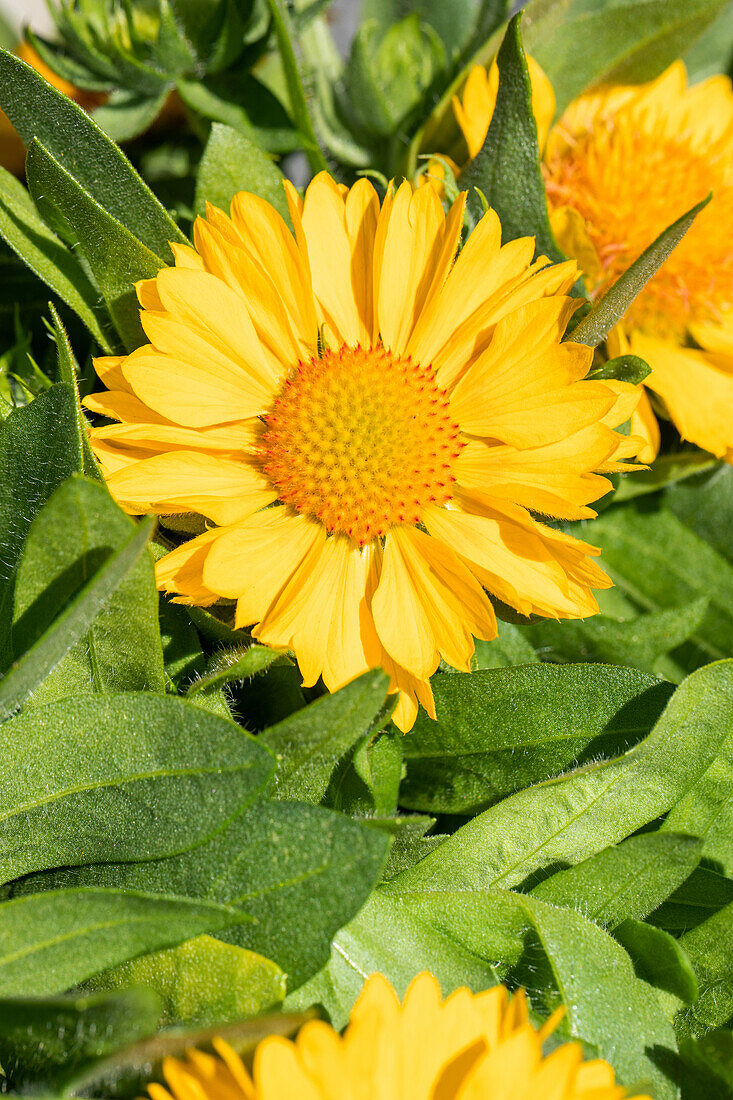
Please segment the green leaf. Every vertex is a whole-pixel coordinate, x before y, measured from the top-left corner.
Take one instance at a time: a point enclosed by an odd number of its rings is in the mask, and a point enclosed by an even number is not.
[[[99,286],[113,320],[128,350],[133,350],[145,341],[139,318],[139,306],[134,287],[137,280],[153,278],[163,265],[158,257],[93,199],[46,149],[34,139],[29,146],[26,169],[30,191],[36,201],[52,205],[67,223]]]
[[[85,1066],[156,1030],[161,1010],[160,1000],[152,989],[128,989],[118,992],[85,997],[80,995],[26,999],[15,998],[0,1000],[0,1057],[8,1086],[14,1091],[43,1082],[60,1084]]]
[[[0,753],[0,881],[6,882],[34,870],[99,861],[149,860],[188,850],[221,830],[262,793],[272,774],[274,762],[268,751],[234,724],[174,698],[137,693],[72,698],[32,709],[6,723]]]
[[[94,111],[94,121],[114,142],[130,141],[145,132],[155,121],[165,106],[170,90],[165,87],[156,94],[123,89],[114,90],[104,103]]]
[[[53,624],[21,658],[15,662],[0,683],[0,723],[13,715],[85,633],[144,551],[153,527],[153,520],[140,523],[121,548],[109,556],[104,564],[81,589],[73,602],[69,603]]]
[[[72,387],[76,398],[77,421],[82,453],[82,474],[103,484],[104,478],[91,448],[87,432],[87,421],[79,401],[78,381],[79,367],[64,326],[53,303],[49,303],[48,307],[51,318],[53,333],[57,349],[57,362],[60,381]]]
[[[219,650],[211,657],[203,674],[190,685],[186,693],[190,697],[217,689],[226,684],[249,679],[265,671],[277,662],[289,662],[289,658],[283,653],[256,644]]]
[[[556,94],[558,114],[562,113],[569,103],[589,86],[604,83],[634,83],[654,78],[686,50],[723,8],[726,0],[565,0],[560,5],[554,0],[531,0],[525,10],[525,46],[549,76]]]
[[[240,191],[247,191],[258,195],[272,205],[285,219],[289,220],[282,175],[271,159],[250,138],[228,126],[214,123],[200,164],[196,189],[195,210],[197,214],[204,215],[207,201],[228,212],[233,196]]]
[[[48,227],[38,213],[27,191],[9,172],[0,166],[0,235],[36,276],[40,279],[76,313],[105,351],[112,350],[103,330],[105,319],[98,309],[98,294],[76,257]]]
[[[632,960],[637,976],[650,984],[671,994],[686,1004],[694,1003],[699,994],[697,979],[687,954],[679,942],[666,932],[642,921],[628,919],[614,930],[614,938],[625,948]]]
[[[656,239],[631,265],[593,307],[591,311],[575,328],[566,339],[593,347],[602,342],[623,317],[634,301],[688,231],[697,215],[710,201],[712,193],[662,232]]]
[[[485,195],[488,204],[500,218],[503,242],[530,235],[535,236],[537,253],[547,255],[553,262],[566,259],[555,243],[550,226],[544,184],[541,171],[536,122],[533,115],[531,85],[520,33],[520,15],[516,15],[510,23],[498,54],[499,84],[496,104],[483,146],[458,179],[460,187],[469,191],[467,207],[475,222],[479,221],[483,210],[477,188]]]
[[[498,619],[497,624],[498,632],[496,638],[490,641],[475,639],[475,654],[472,660],[472,669],[485,669],[527,664],[538,662],[539,659],[534,648],[523,631],[514,624]],[[451,671],[450,666],[446,666],[445,671]]]
[[[691,82],[696,83],[721,73],[729,73],[733,59],[733,4],[726,2],[718,16],[706,29],[691,48],[687,50],[683,57]]]
[[[275,790],[277,798],[319,802],[327,789],[332,774],[340,758],[366,733],[377,733],[387,721],[392,708],[384,708],[388,682],[382,671],[376,670],[365,674],[333,694],[325,695],[261,734],[260,739],[277,757],[278,765],[275,777]]]
[[[650,375],[651,369],[645,361],[637,356],[629,354],[609,360],[599,367],[591,371],[590,377],[594,379],[614,379],[626,382],[633,385],[639,385]]]
[[[194,938],[176,947],[143,956],[94,977],[87,983],[87,987],[101,991],[125,990],[131,986],[143,986],[157,994],[162,1006],[158,1023],[162,1026],[177,1025],[205,1027],[259,1015],[278,1006],[285,997],[286,977],[276,964],[249,951],[205,935]]]
[[[170,259],[169,241],[185,242],[185,237],[119,149],[80,107],[48,84],[42,76],[18,58],[3,50],[0,54],[0,104],[27,146],[35,137],[86,192],[104,209],[165,263]]]
[[[621,507],[611,509],[592,522],[594,540],[602,549],[602,560],[612,578],[621,589],[646,610],[672,608],[701,599],[708,599],[708,609],[693,636],[695,642],[710,659],[733,655],[733,567],[718,553],[694,534],[670,512],[647,500],[629,502]]]
[[[0,558],[0,669],[5,668],[12,656],[10,633],[13,611],[13,592],[16,571],[25,539],[34,517],[56,488],[67,478],[82,467],[82,453],[74,392],[68,385],[59,384],[42,394],[29,405],[14,411],[0,424]]]
[[[679,1036],[699,1036],[712,1029],[726,1024],[733,1015],[733,904],[730,904],[681,937],[680,942],[690,959],[699,983],[700,995],[697,1001],[678,1015],[675,1023]]]
[[[388,818],[396,813],[403,766],[403,735],[392,727],[375,737],[370,733],[365,735],[341,761],[334,772],[323,800],[324,804],[353,816],[378,817]]]
[[[733,1032],[727,1029],[719,1029],[696,1039],[690,1037],[683,1039],[679,1046],[680,1052],[684,1065],[683,1078],[683,1100],[709,1100],[713,1095],[719,1100],[731,1100],[733,1096]]]
[[[715,758],[707,769],[686,795],[672,809],[662,828],[666,830],[692,833],[702,839],[702,855],[709,861],[714,861],[717,868],[733,878],[733,801],[730,796],[733,789],[733,715],[729,715],[725,727],[726,735]]]
[[[511,792],[565,770],[574,763],[624,751],[643,737],[657,720],[672,691],[671,686],[629,669],[584,665],[561,667],[538,664],[528,666],[432,677],[437,721],[421,712],[410,735],[404,741],[406,775],[401,788],[400,804],[413,809],[464,814],[475,812]]]
[[[671,833],[652,832],[631,837],[617,845],[607,848],[573,867],[558,872],[534,887],[531,895],[554,905],[576,909],[595,922],[614,929],[627,919],[641,920],[666,900],[691,874],[699,862],[702,844],[696,837]]]
[[[400,878],[408,888],[413,873],[425,889],[507,887],[529,881],[537,872],[557,864],[572,865],[619,841],[672,808],[683,797],[710,764],[728,730],[733,712],[733,661],[723,661],[694,672],[676,691],[649,736],[622,756],[596,764],[517,793],[475,817]]]
[[[265,802],[251,808],[205,844],[172,858],[142,863],[101,864],[29,877],[17,884],[18,891],[86,886],[105,886],[210,899],[234,905],[253,919],[221,937],[274,961],[287,973],[289,989],[294,989],[326,963],[333,934],[355,915],[379,880],[388,844],[388,835],[381,830],[319,807],[301,803]]]
[[[597,615],[587,620],[546,621],[535,623],[527,628],[528,635],[543,660],[558,661],[605,661],[638,668],[651,673],[661,673],[667,670],[660,666],[660,659],[695,635],[699,629],[709,609],[709,601],[702,597],[681,607],[644,614],[628,619],[616,619],[603,615]]]
[[[730,533],[733,528],[733,468],[727,463],[721,462],[713,465],[712,469],[683,482],[678,482],[664,493],[664,504],[685,526],[733,564],[733,547],[731,543]]]
[[[613,503],[618,503],[674,486],[691,478],[691,485],[697,485],[702,479],[696,475],[705,475],[717,470],[722,465],[711,456],[696,449],[663,455],[658,455],[649,469],[636,469],[631,476],[622,478],[613,496]],[[706,514],[708,509],[700,508],[700,514]],[[721,552],[726,552],[717,546]]]
[[[87,580],[96,572],[113,551],[120,549],[137,528],[112,500],[105,486],[75,475],[58,488],[33,521],[26,540],[16,579],[13,624],[13,645],[16,658],[31,648]],[[158,600],[151,556],[144,553],[95,620],[85,637],[58,663],[32,700],[46,702],[73,694],[135,690],[164,692],[163,658],[158,619]]]
[[[0,903],[0,996],[47,996],[61,992],[98,972],[147,952],[176,944],[202,932],[222,930],[249,919],[247,915],[230,906],[182,897],[170,897],[110,888],[102,889],[59,890],[27,895]]]
[[[682,933],[696,927],[729,904],[733,902],[733,880],[709,867],[699,866],[662,906],[651,915],[650,919],[655,925],[675,933]]]

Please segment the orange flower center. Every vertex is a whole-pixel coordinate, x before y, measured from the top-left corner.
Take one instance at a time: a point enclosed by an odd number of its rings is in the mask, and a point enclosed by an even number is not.
[[[451,497],[451,465],[461,449],[458,427],[450,417],[448,395],[436,383],[433,369],[391,354],[380,345],[369,349],[345,346],[299,364],[290,374],[265,421],[262,451],[263,469],[278,491],[280,499],[301,513],[318,519],[330,533],[347,534],[362,546],[400,523],[419,523],[423,509],[431,503],[444,504]]]
[[[730,165],[724,147],[696,148],[690,134],[681,133],[674,138],[649,133],[621,111],[604,124],[598,119],[591,133],[569,136],[571,146],[549,155],[544,170],[550,208],[569,205],[582,214],[603,268],[603,277],[588,288],[593,298],[600,296],[669,224],[714,190],[714,198],[633,305],[628,317],[633,325],[657,337],[683,338],[688,324],[719,320],[722,312],[733,305],[733,189],[730,185]]]

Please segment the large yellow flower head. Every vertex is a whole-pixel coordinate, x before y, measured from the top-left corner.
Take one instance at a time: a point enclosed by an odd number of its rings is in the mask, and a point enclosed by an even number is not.
[[[232,1049],[220,1040],[213,1041],[218,1057],[191,1050],[185,1062],[167,1058],[163,1069],[168,1088],[155,1084],[148,1086],[152,1100],[406,1100],[612,1100],[620,1100],[628,1094],[616,1084],[613,1070],[605,1060],[584,1061],[579,1044],[567,1043],[545,1057],[542,1045],[558,1020],[555,1016],[540,1031],[531,1024],[524,995],[510,996],[502,985],[476,995],[461,988],[442,1002],[440,988],[433,975],[424,972],[412,982],[401,1005],[390,984],[380,975],[372,975],[365,983],[343,1037],[322,1021],[308,1022],[293,1042],[276,1036],[264,1040],[256,1049],[252,1077]],[[632,1100],[650,1100],[639,1095]]]
[[[195,224],[195,248],[174,246],[176,264],[139,288],[142,324],[150,342],[126,357],[99,359],[97,369],[108,390],[87,399],[87,407],[121,423],[94,430],[92,441],[114,497],[131,513],[198,514],[212,526],[162,559],[157,572],[159,587],[202,606],[223,598],[236,602],[236,622],[265,644],[294,651],[307,686],[321,678],[332,691],[369,668],[383,667],[400,696],[395,721],[409,730],[420,700],[433,713],[429,679],[442,657],[455,668],[469,670],[474,636],[490,640],[497,630],[488,590],[524,614],[577,618],[598,610],[590,587],[608,587],[607,577],[589,558],[597,551],[538,522],[529,512],[570,519],[594,516],[588,505],[610,487],[595,471],[615,468],[622,439],[611,428],[629,416],[628,399],[586,376],[593,356],[589,348],[560,341],[577,301],[566,295],[578,272],[574,262],[553,266],[534,258],[532,238],[501,245],[501,227],[495,213],[487,212],[456,258],[463,222],[464,194],[446,215],[434,190],[403,184],[382,202],[365,179],[347,191],[323,173],[307,189],[304,202],[287,187],[294,236],[271,205],[248,193],[235,196],[229,217],[213,207]]]
[[[534,62],[530,68],[551,220],[559,245],[581,265],[591,297],[599,297],[670,223],[713,191],[713,201],[699,215],[687,235],[636,300],[613,342],[615,353],[629,350],[647,360],[653,370],[645,384],[655,393],[682,436],[718,456],[733,462],[733,92],[728,77],[715,77],[688,89],[684,63],[676,62],[656,81],[638,86],[608,86],[578,98],[550,130],[555,101],[546,77]],[[494,109],[498,79],[495,65],[488,73],[478,66],[470,75],[462,99],[453,104],[472,157],[483,143]],[[659,443],[658,427],[645,400],[631,428],[649,440],[640,455],[645,462],[654,457]]]

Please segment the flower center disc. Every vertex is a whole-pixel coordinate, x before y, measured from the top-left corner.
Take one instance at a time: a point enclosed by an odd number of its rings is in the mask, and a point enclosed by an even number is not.
[[[380,346],[368,349],[343,345],[338,351],[326,351],[322,357],[299,363],[290,374],[265,421],[266,429],[263,439],[263,470],[277,489],[281,500],[301,513],[315,517],[332,533],[347,534],[362,545],[384,534],[397,523],[418,523],[424,508],[431,503],[443,504],[450,499],[451,465],[461,449],[458,426],[450,418],[448,395],[436,384],[433,369],[393,355]]]

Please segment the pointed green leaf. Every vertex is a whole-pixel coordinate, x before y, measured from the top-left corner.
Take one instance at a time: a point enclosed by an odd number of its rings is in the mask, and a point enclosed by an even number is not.
[[[566,339],[593,347],[602,342],[623,317],[634,301],[688,231],[697,215],[709,202],[713,195],[709,195],[663,231],[656,239],[623,274],[594,306],[590,313],[581,321]]]
[[[140,309],[134,286],[138,280],[153,278],[163,265],[158,257],[92,198],[47,150],[34,139],[29,148],[26,167],[30,191],[39,203],[51,204],[68,225],[98,284],[113,320],[128,350],[133,350],[145,341],[139,318]]]
[[[20,59],[4,50],[0,52],[0,105],[28,146],[35,137],[62,166],[70,172],[80,187],[88,192],[98,204],[165,262],[170,258],[169,241],[186,241],[181,232],[117,146],[112,142],[81,108],[51,86],[42,76]]]
[[[499,83],[496,105],[482,149],[461,174],[458,185],[470,193],[466,204],[476,223],[482,213],[481,200],[475,189],[479,189],[500,218],[503,242],[526,236],[536,236],[536,253],[547,255],[553,262],[565,259],[554,240],[550,226],[544,184],[541,171],[536,122],[532,110],[532,95],[527,63],[520,35],[520,14],[511,20],[498,55]]]
[[[144,551],[154,525],[150,519],[139,524],[121,548],[110,556],[102,567],[83,587],[77,596],[58,617],[54,623],[22,657],[14,663],[0,683],[0,722],[5,721],[18,711],[25,701],[38,687],[73,645],[84,635],[124,578]]]
[[[234,907],[180,897],[160,896],[111,888],[98,889],[61,890],[24,896],[0,903],[0,996],[47,996],[61,992],[102,970],[149,951],[173,945],[200,933],[231,928],[249,917]]]

